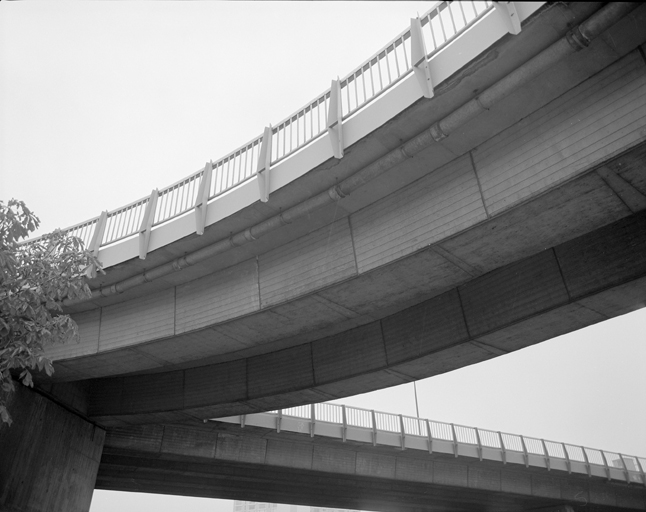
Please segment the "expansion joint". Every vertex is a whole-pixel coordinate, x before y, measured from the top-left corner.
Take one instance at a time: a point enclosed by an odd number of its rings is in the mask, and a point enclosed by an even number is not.
[[[431,126],[429,130],[431,135],[436,142],[438,142],[447,137],[447,134],[444,133],[440,126],[439,121]]]
[[[338,185],[337,185],[329,189],[328,190],[328,194],[332,200],[337,201],[341,200],[342,199],[347,196],[340,189]]]
[[[578,26],[566,33],[566,38],[571,47],[576,51],[579,51],[588,47],[590,43],[590,40],[582,34]]]

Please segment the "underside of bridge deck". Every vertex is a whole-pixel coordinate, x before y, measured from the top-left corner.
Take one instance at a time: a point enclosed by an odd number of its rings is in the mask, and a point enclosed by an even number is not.
[[[286,503],[387,512],[493,511],[512,512],[549,508],[567,505],[590,512],[642,510],[646,507],[646,489],[575,475],[561,474],[517,466],[424,453],[314,438],[301,434],[278,433],[251,427],[240,428],[219,423],[205,425],[174,425],[140,426],[112,429],[108,432],[96,488],[103,489],[161,493],[279,503]]]
[[[54,348],[56,381],[38,384],[49,394],[77,398],[78,410],[105,426],[212,418],[329,400],[428,377],[495,357],[645,306],[646,300],[646,64],[642,45],[646,39],[646,7],[635,8],[579,52],[569,54],[446,137],[432,138],[428,127],[524,65],[525,61],[541,60],[572,26],[584,22],[603,6],[596,4],[559,3],[547,6],[524,24],[521,34],[507,37],[438,86],[433,99],[423,99],[348,149],[341,160],[332,159],[272,195],[268,203],[258,203],[206,229],[203,237],[191,236],[150,254],[145,262],[133,259],[111,269],[93,285],[105,287],[106,295],[70,308],[81,329],[82,344]],[[181,255],[242,232],[309,197],[354,177],[394,154],[401,155],[407,141],[425,139],[428,144],[342,198],[257,239],[250,235],[244,244],[183,270]],[[176,261],[177,272],[118,294],[110,291],[117,282],[167,261]]]

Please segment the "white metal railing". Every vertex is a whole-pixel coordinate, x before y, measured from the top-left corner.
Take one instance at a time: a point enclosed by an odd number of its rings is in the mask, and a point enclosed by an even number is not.
[[[198,197],[207,169],[201,169],[176,183],[122,207],[62,231],[81,238],[87,248],[97,253],[99,248],[129,238],[191,211],[200,204]],[[341,121],[346,120],[404,78],[413,70],[411,42],[411,28],[403,32],[339,82],[339,100],[341,104]],[[328,118],[332,92],[331,87],[300,109],[271,128],[270,155],[269,163],[273,165],[293,154],[329,131],[330,126]],[[440,51],[493,9],[492,1],[460,2],[443,1],[422,16],[420,22],[427,49],[427,58]],[[259,160],[264,141],[262,134],[212,164],[212,173],[208,173],[207,200],[215,198],[255,176],[259,167]],[[154,211],[149,212],[148,204],[154,200]],[[94,236],[98,225],[99,236]],[[152,215],[152,223],[146,216]]]
[[[276,428],[282,430],[327,436],[358,441],[371,440],[373,444],[397,445],[403,448],[422,449],[431,452],[450,453],[456,456],[471,456],[521,464],[597,476],[611,480],[623,480],[629,483],[640,483],[646,486],[646,458],[621,454],[564,443],[496,431],[341,405],[326,403],[318,403],[262,413],[216,419],[220,421]]]

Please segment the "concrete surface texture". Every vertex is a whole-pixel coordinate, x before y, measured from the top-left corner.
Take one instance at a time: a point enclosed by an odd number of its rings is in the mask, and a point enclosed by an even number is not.
[[[584,507],[592,511],[644,510],[646,506],[646,488],[561,472],[549,472],[512,464],[505,465],[453,456],[374,446],[370,443],[344,442],[247,426],[243,428],[216,422],[205,425],[143,425],[112,429],[107,435],[101,467],[97,479],[97,488],[141,491],[300,504],[382,511],[532,510],[563,506]]]
[[[642,47],[644,8],[629,13],[585,49],[568,55],[441,140],[429,139],[414,156],[400,161],[338,201],[220,256],[127,291],[73,306],[83,342],[54,349],[58,381],[72,381],[89,396],[87,414],[106,425],[213,417],[323,401],[422,378],[487,359],[626,312],[644,303],[643,217],[646,189],[643,170],[646,132],[646,70]],[[598,5],[549,5],[530,20],[519,36],[508,37],[437,88],[434,99],[420,101],[349,149],[341,160],[329,161],[255,206],[207,229],[203,237],[190,237],[150,257],[150,264],[189,251],[267,216],[274,200],[284,206],[287,196],[308,197],[342,179],[353,179],[386,158],[405,140],[426,141],[413,135],[456,108],[476,92],[504,79],[532,55],[549,53],[573,22],[581,23],[598,9]],[[110,269],[101,283],[105,288],[141,270],[141,259]]]

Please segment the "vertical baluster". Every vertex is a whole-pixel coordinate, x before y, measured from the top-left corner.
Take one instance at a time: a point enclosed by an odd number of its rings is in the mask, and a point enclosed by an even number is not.
[[[397,78],[401,77],[401,71],[400,71],[398,55],[397,48],[397,42],[395,42],[393,46],[394,46],[394,50],[393,51],[395,59],[396,68],[397,72]],[[403,36],[401,39],[401,44],[403,47]]]
[[[406,66],[406,70],[408,70],[410,65],[410,61],[407,54],[406,49],[405,40],[405,36],[406,35],[402,36],[402,48],[404,55],[404,62]],[[409,39],[411,35],[409,30],[408,35],[409,33]]]
[[[445,44],[447,40],[446,32],[444,27],[444,23],[442,17],[442,13],[440,9],[440,7],[438,7],[438,18],[441,30],[442,30],[443,42],[442,44]]]
[[[453,28],[453,34],[455,34],[457,33],[457,29],[451,7],[453,3],[449,3],[447,7],[447,9],[449,12],[450,17]]]
[[[468,23],[467,18],[465,14],[464,9],[462,2],[458,2],[459,7],[462,15],[462,19],[465,27]]]
[[[368,66],[370,74],[371,87],[372,95],[371,97],[374,97],[375,95],[374,81],[373,68],[372,62],[369,62]],[[366,100],[367,102],[367,97]]]

